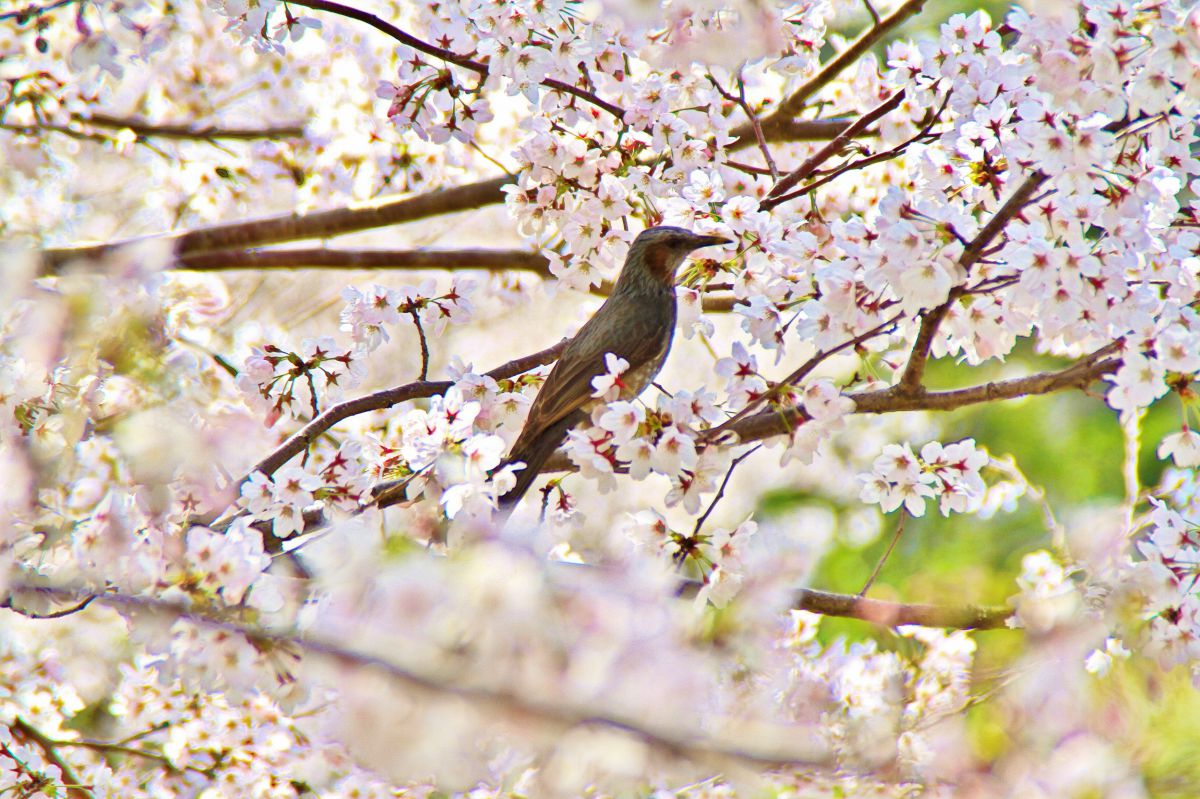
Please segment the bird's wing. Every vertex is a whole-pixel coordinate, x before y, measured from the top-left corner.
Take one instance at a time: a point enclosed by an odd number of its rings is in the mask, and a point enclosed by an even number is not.
[[[512,451],[518,453],[538,434],[585,405],[593,398],[592,378],[606,373],[605,354],[610,352],[626,360],[631,371],[663,355],[662,334],[656,335],[651,331],[625,330],[626,335],[614,336],[606,307],[602,307],[581,329],[554,367],[532,405],[523,429]],[[635,320],[634,327],[641,327]]]

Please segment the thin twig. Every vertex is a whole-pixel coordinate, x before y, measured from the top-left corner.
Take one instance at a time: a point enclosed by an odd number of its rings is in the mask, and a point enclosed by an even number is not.
[[[721,484],[716,494],[706,510],[697,520],[692,533],[693,539],[697,536],[708,518],[724,495],[728,484],[736,467],[750,456],[761,448],[763,444],[757,444],[745,453],[733,459]]]
[[[894,535],[893,536],[886,550],[875,566],[871,574],[857,596],[860,597],[865,597],[877,578],[901,536],[908,513],[904,508],[901,508]]]
[[[421,365],[420,374],[418,380],[422,382],[426,381],[428,376],[429,360],[429,350],[424,329],[420,319],[419,311],[415,308],[410,308],[408,312],[412,319],[416,328],[419,338],[421,357]]]
[[[773,207],[808,194],[848,172],[859,170],[897,157],[902,154],[913,144],[924,140],[933,135],[930,131],[940,118],[950,99],[949,91],[942,104],[925,125],[912,137],[893,148],[858,159],[839,166],[831,172],[795,191],[772,199]]]
[[[723,98],[738,105],[746,116],[755,135],[755,139],[767,165],[767,172],[773,179],[778,180],[778,170],[770,151],[757,115],[746,100],[744,81],[739,70],[737,78],[739,92],[736,96],[722,87],[711,73],[707,75],[709,82]]]
[[[820,165],[838,153],[857,135],[866,129],[876,121],[900,105],[905,96],[905,90],[900,89],[873,109],[864,114],[839,135],[824,146],[809,158],[798,168],[777,181],[763,201],[759,205],[759,210],[767,211],[780,204],[785,193],[813,174]]]
[[[861,0],[867,12],[871,18],[873,25],[878,26],[880,23],[880,18],[877,11],[869,0]]]

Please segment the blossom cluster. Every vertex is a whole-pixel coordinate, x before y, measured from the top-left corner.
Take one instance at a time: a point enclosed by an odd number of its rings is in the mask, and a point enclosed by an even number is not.
[[[207,8],[144,2],[46,5],[0,15],[0,160],[0,230],[62,242],[231,219],[249,207],[280,211],[468,180],[549,263],[548,287],[604,291],[638,229],[664,223],[722,235],[736,243],[682,268],[677,291],[686,377],[640,399],[623,392],[631,364],[611,356],[595,380],[591,419],[563,442],[573,474],[551,477],[545,524],[504,526],[496,504],[520,467],[504,459],[547,368],[477,372],[474,363],[522,356],[539,293],[497,277],[346,288],[339,303],[291,275],[270,278],[313,296],[312,315],[271,307],[241,278],[159,276],[159,269],[243,262],[186,234],[152,257],[135,248],[59,260],[42,272],[6,251],[0,327],[0,622],[0,773],[29,795],[89,790],[99,795],[650,795],[823,794],[1139,795],[1140,751],[1084,677],[1137,668],[1153,682],[1175,665],[1200,671],[1199,441],[1186,424],[1157,449],[1177,464],[1149,499],[1140,491],[1138,419],[1167,395],[1190,402],[1200,370],[1200,158],[1200,13],[1174,0],[1086,0],[1058,15],[1016,8],[998,25],[982,12],[956,15],[920,41],[892,40],[881,58],[841,39],[834,3],[673,2],[647,15],[636,4],[468,0],[400,4],[387,23],[403,42],[372,43],[326,8],[326,25],[277,0],[210,0]],[[1100,378],[1128,436],[1124,503],[1097,524],[1047,517],[1051,540],[1022,558],[1009,622],[1027,642],[993,687],[976,667],[973,633],[901,626],[893,639],[819,637],[817,616],[795,609],[836,524],[838,540],[873,541],[881,512],[985,515],[1020,498],[1050,502],[972,437],[944,445],[938,420],[901,412],[1081,387]],[[417,329],[404,365],[421,376],[403,403],[312,433],[306,428],[348,388],[373,390],[367,364],[409,320]],[[927,357],[965,376],[1027,354],[1075,359],[1075,371],[941,392],[921,382]],[[443,194],[406,200],[416,224],[387,234],[410,248],[442,238],[470,247],[492,229],[433,218]],[[813,526],[773,519],[772,490],[848,506]],[[450,361],[448,392],[428,378],[431,356],[460,346],[478,348]],[[826,141],[879,106],[892,109],[830,153]],[[902,612],[915,608],[843,596],[850,613]],[[860,56],[830,72],[819,56],[828,46]],[[743,792],[738,774],[779,764]],[[750,415],[767,433],[735,438]],[[1016,476],[988,487],[985,467]],[[1001,725],[1005,746],[978,745]],[[782,457],[751,459],[760,441]],[[114,164],[142,179],[111,181]]]
[[[438,293],[436,280],[427,280],[418,287],[388,288],[377,284],[363,291],[352,286],[344,289],[342,295],[347,303],[341,313],[342,330],[350,333],[358,349],[367,354],[390,339],[386,326],[400,324],[402,315],[408,315],[430,335],[440,336],[449,324],[464,324],[470,320],[473,308],[469,296],[476,289],[473,281],[455,278],[447,292]]]
[[[874,462],[872,472],[861,476],[863,484],[861,499],[868,503],[878,503],[884,512],[891,512],[903,506],[908,514],[919,517],[925,514],[927,500],[936,499],[942,514],[974,512],[982,506],[986,487],[980,471],[990,463],[989,453],[978,448],[972,438],[946,445],[935,441],[924,444],[918,457],[907,444],[887,445]]]

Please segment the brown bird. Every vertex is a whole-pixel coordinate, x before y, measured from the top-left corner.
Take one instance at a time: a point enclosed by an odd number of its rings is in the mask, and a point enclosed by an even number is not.
[[[622,376],[621,399],[628,400],[640,394],[659,372],[670,350],[676,319],[675,272],[691,251],[703,247],[727,243],[729,239],[717,236],[699,235],[678,227],[661,226],[645,229],[632,243],[614,290],[564,350],[535,399],[523,427],[504,464],[523,462],[526,467],[516,473],[516,485],[499,499],[501,509],[512,509],[525,494],[544,464],[574,426],[587,419],[596,402],[592,378],[606,373],[605,353],[612,353],[630,364]]]

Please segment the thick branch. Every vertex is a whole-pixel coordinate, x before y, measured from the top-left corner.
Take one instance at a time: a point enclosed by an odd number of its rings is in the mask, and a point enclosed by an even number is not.
[[[289,241],[332,237],[354,232],[469,210],[500,202],[503,197],[500,189],[515,179],[507,176],[405,197],[393,197],[331,210],[301,214],[288,214],[243,222],[227,223],[167,236],[173,243],[173,253],[178,256],[223,250],[256,247]],[[158,236],[106,244],[50,249],[43,252],[46,273],[55,273],[66,263],[75,259],[97,259],[124,245]]]
[[[178,261],[179,268],[197,271],[216,271],[238,269],[409,269],[454,270],[460,269],[511,270],[529,271],[549,276],[549,260],[541,254],[527,250],[513,249],[399,250],[335,249],[316,247],[267,250],[226,250],[182,255]]]
[[[854,618],[889,627],[908,625],[954,629],[1004,629],[1014,612],[1009,608],[968,605],[958,606],[895,603],[850,595],[838,594],[801,588],[796,594],[795,607],[823,615]]]

